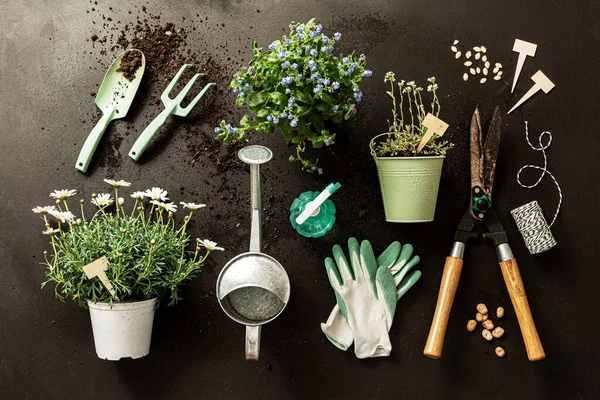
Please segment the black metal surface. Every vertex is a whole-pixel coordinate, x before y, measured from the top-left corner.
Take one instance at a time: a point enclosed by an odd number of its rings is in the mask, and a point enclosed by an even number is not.
[[[598,303],[598,201],[598,148],[599,8],[597,2],[549,1],[382,1],[152,0],[148,2],[0,0],[0,394],[4,399],[391,398],[450,398],[545,399],[594,398],[600,388],[600,349],[594,333],[598,325],[592,311]],[[343,47],[365,54],[374,75],[364,86],[365,98],[358,108],[359,120],[341,125],[333,151],[323,150],[318,154],[326,174],[309,177],[287,161],[290,150],[279,135],[252,135],[251,142],[270,146],[275,158],[262,167],[265,250],[285,266],[292,285],[290,301],[283,314],[264,327],[259,363],[244,362],[244,328],[223,315],[214,293],[216,277],[227,260],[246,250],[249,233],[248,168],[235,164],[223,172],[211,160],[213,150],[200,146],[196,164],[185,145],[203,143],[185,120],[170,121],[138,165],[126,153],[144,127],[160,110],[158,106],[133,107],[125,120],[110,126],[86,176],[73,169],[81,144],[95,122],[96,109],[89,91],[95,90],[114,54],[102,54],[88,38],[107,22],[135,20],[142,6],[162,18],[158,21],[195,24],[188,40],[223,65],[236,67],[251,57],[251,38],[264,47],[286,33],[289,21],[318,17],[327,32],[343,32]],[[211,238],[226,247],[197,279],[182,290],[183,303],[157,311],[150,355],[142,359],[107,362],[96,358],[87,311],[55,300],[52,288],[40,289],[44,271],[38,264],[47,245],[40,221],[28,210],[48,203],[50,190],[73,187],[86,196],[105,189],[102,179],[108,177],[133,181],[135,191],[155,185],[167,188],[173,200],[209,203],[191,227],[192,235]],[[528,363],[519,328],[494,253],[488,246],[469,246],[450,319],[441,361],[428,360],[422,353],[435,307],[444,261],[457,223],[469,201],[469,121],[476,103],[487,116],[500,103],[503,135],[495,178],[494,206],[511,239],[537,327],[548,358],[543,362]],[[451,126],[444,137],[456,144],[445,160],[435,222],[426,224],[386,224],[374,165],[368,150],[369,139],[385,130],[391,114],[382,76],[393,69],[397,78],[423,82],[431,74],[437,77],[442,108],[440,117]],[[333,347],[319,329],[336,301],[322,266],[334,243],[345,243],[349,236],[370,240],[379,253],[393,240],[413,243],[424,277],[400,300],[391,333],[392,355],[388,358],[357,360],[351,351],[343,352]],[[549,216],[558,198],[552,181],[530,191],[517,186],[515,175],[520,166],[542,161],[525,143],[523,120],[528,120],[531,133],[549,130],[555,135],[548,153],[549,167],[562,186],[565,201],[553,231],[559,245],[538,257],[529,255],[508,211],[536,198]],[[304,239],[291,228],[287,210],[295,197],[306,190],[320,190],[334,180],[344,185],[332,198],[338,210],[335,228],[321,240]],[[484,45],[504,67],[503,80],[484,84],[462,81],[463,67],[449,49],[455,38],[465,46]],[[465,326],[480,302],[507,309],[503,323],[506,358],[500,360],[479,332],[467,333]],[[531,87],[530,76],[541,68],[557,85],[548,95],[540,93],[508,116],[504,113]],[[509,93],[517,55],[511,51],[515,37],[539,44],[535,58],[528,58],[514,94]],[[197,123],[208,136],[214,126],[201,120]],[[150,103],[150,94],[142,88],[141,99]]]

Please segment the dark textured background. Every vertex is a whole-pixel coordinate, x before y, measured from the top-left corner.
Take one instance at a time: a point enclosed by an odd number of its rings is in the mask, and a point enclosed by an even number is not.
[[[93,13],[88,1],[1,0],[0,5],[0,272],[0,392],[5,399],[154,398],[586,398],[598,391],[600,376],[597,345],[598,211],[598,3],[593,1],[299,1],[100,1]],[[283,315],[264,328],[260,362],[243,361],[244,329],[222,314],[213,292],[217,274],[227,260],[247,249],[249,233],[248,170],[240,166],[218,170],[204,152],[193,162],[187,143],[201,149],[208,141],[192,132],[212,133],[213,120],[196,120],[192,131],[185,121],[173,122],[140,165],[126,155],[137,136],[158,110],[143,94],[126,119],[111,124],[86,176],[73,168],[80,146],[97,119],[90,91],[95,89],[116,52],[103,55],[84,39],[97,31],[104,15],[123,22],[135,19],[143,4],[163,21],[198,26],[187,42],[207,51],[229,74],[250,56],[250,37],[264,46],[281,37],[291,20],[305,21],[314,16],[324,24],[326,33],[343,32],[343,48],[364,52],[375,77],[366,82],[358,120],[341,126],[333,154],[320,151],[326,173],[319,177],[307,175],[286,160],[290,150],[278,135],[253,135],[251,142],[269,145],[276,157],[263,168],[265,250],[285,265],[292,283],[292,298]],[[167,188],[175,201],[196,201],[210,204],[192,226],[192,235],[212,238],[228,250],[215,256],[200,277],[182,290],[184,301],[177,307],[160,309],[156,315],[151,353],[143,359],[108,362],[96,358],[87,311],[55,300],[52,288],[40,290],[44,269],[37,264],[47,246],[40,222],[30,211],[33,206],[49,204],[50,190],[74,187],[84,196],[106,189],[102,180],[105,176],[132,181],[136,190],[156,185]],[[530,86],[529,76],[541,68],[557,85],[548,96],[540,95],[503,120],[503,134],[494,192],[497,211],[505,225],[521,269],[533,314],[548,357],[544,362],[529,362],[492,247],[482,244],[469,246],[447,333],[443,358],[435,362],[422,355],[436,300],[444,259],[451,246],[453,231],[468,202],[468,124],[476,102],[480,104],[487,124],[495,103],[505,112]],[[393,69],[399,78],[422,80],[434,73],[439,79],[443,119],[451,125],[447,137],[457,144],[445,162],[435,222],[415,225],[385,224],[375,167],[366,148],[371,137],[385,130],[389,111],[382,75]],[[357,360],[352,352],[340,352],[326,340],[319,328],[335,302],[322,263],[333,245],[353,236],[371,240],[379,252],[393,239],[412,243],[421,257],[422,280],[401,300],[391,333],[393,354],[385,359]],[[524,190],[515,183],[515,173],[522,164],[542,162],[541,155],[530,150],[524,140],[523,120],[529,120],[534,142],[540,130],[550,130],[555,136],[548,154],[551,169],[563,187],[564,204],[553,232],[559,244],[555,249],[536,257],[529,255],[508,211],[536,198],[550,219],[557,201],[556,189],[548,178],[537,190]],[[321,190],[328,182],[338,180],[344,185],[333,199],[339,211],[336,226],[323,240],[306,240],[295,233],[288,222],[287,207],[304,190]],[[464,68],[448,49],[456,38],[462,47],[485,44],[492,60],[504,63],[504,80],[483,85],[460,79]],[[479,301],[506,308],[505,359],[499,359],[478,334],[469,334],[464,328]],[[511,51],[515,37],[538,43],[537,56],[528,59],[514,95],[509,94],[516,54]]]

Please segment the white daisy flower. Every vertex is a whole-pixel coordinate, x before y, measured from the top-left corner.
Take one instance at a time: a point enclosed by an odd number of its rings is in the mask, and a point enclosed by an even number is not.
[[[141,201],[142,200],[144,199],[145,195],[145,193],[141,191],[137,191],[133,193],[129,196],[131,197]]]
[[[101,193],[103,194],[98,194],[94,199],[93,197],[92,201],[96,206],[100,207],[104,207],[109,205],[112,203],[112,199],[110,194],[106,193]]]
[[[104,179],[104,183],[105,182],[111,185],[115,188],[124,187],[128,187],[132,184],[123,180],[119,180],[117,181],[109,179]]]
[[[205,240],[198,240],[198,245],[205,247],[207,250],[212,251],[218,250],[219,251],[224,251],[225,249],[221,247],[218,247],[216,242],[214,242],[208,239],[203,239]]]
[[[205,205],[207,204],[198,204],[192,203],[180,202],[181,206],[182,204],[184,208],[188,208],[190,211],[194,211],[207,206]]]
[[[152,189],[147,189],[144,193],[145,196],[152,199],[152,200],[161,201],[163,202],[170,199],[167,196],[167,192],[162,189],[157,187],[153,187]]]
[[[158,209],[163,209],[173,213],[177,211],[177,207],[179,207],[173,203],[166,203],[154,200],[151,200],[151,203],[156,205],[160,208]]]
[[[54,210],[56,211],[49,211],[50,216],[51,215],[62,222],[70,221],[74,219],[75,219],[75,215],[68,211],[58,211]]]
[[[56,207],[54,206],[48,206],[40,207],[38,206],[32,209],[32,210],[34,213],[43,214],[43,215],[47,214],[52,211],[56,211]]]
[[[42,233],[46,235],[53,236],[61,231],[59,229],[55,229],[49,228],[47,230],[42,232]]]
[[[119,206],[123,206],[125,201],[124,202],[124,198],[120,197],[119,196],[118,201]]]
[[[75,194],[76,194],[76,190],[70,189],[64,189],[62,190],[55,190],[54,192],[50,193],[50,197],[57,198],[55,199],[65,200],[69,197]]]

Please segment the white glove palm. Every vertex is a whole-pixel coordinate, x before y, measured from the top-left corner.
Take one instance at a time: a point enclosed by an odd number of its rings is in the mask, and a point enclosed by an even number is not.
[[[402,246],[395,240],[376,260],[378,268],[388,268],[394,277],[394,284],[396,288],[396,297],[398,301],[418,280],[421,276],[421,272],[417,270],[406,276],[414,265],[418,264],[420,259],[417,255],[411,258],[413,251],[413,247],[409,244]],[[321,328],[329,340],[337,347],[345,351],[351,346],[354,340],[354,334],[345,317],[342,313],[338,304],[336,304],[333,309],[326,323],[321,323]],[[384,350],[381,354],[374,354],[373,356],[382,355],[386,355]],[[376,292],[376,287],[373,287],[373,291]],[[388,328],[388,333],[391,326],[391,322]]]

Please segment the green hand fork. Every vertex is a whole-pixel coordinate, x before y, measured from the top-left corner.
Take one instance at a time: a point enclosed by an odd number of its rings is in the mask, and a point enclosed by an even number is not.
[[[136,141],[129,152],[129,156],[137,161],[146,149],[162,125],[168,118],[172,114],[185,118],[200,100],[210,87],[215,86],[214,82],[207,84],[202,90],[191,102],[187,107],[181,107],[180,104],[191,89],[197,79],[205,75],[200,73],[195,74],[191,80],[186,85],[180,93],[173,99],[168,96],[185,70],[186,69],[193,66],[193,64],[184,64],[163,92],[161,98],[165,108],[145,129]]]
[[[96,96],[95,103],[102,112],[103,116],[89,134],[81,150],[76,162],[76,169],[84,173],[86,172],[88,168],[93,155],[100,141],[102,136],[108,125],[113,119],[117,119],[125,117],[135,96],[145,70],[145,59],[143,53],[136,49],[130,49],[119,55],[111,65],[107,71]],[[122,73],[117,71],[121,64],[121,60],[126,53],[131,51],[138,52],[141,56],[141,65],[135,73],[135,76],[130,82]]]

